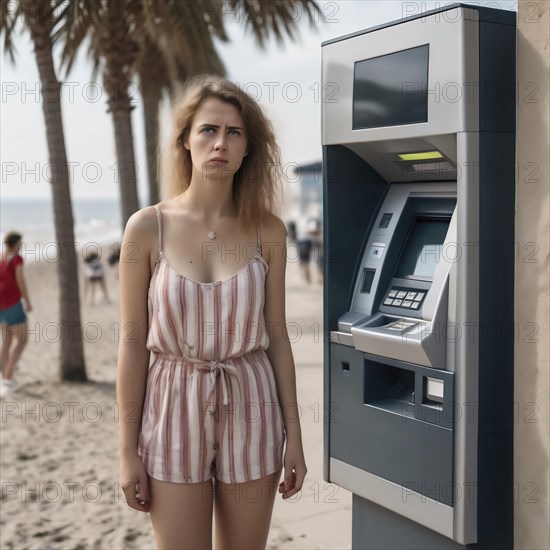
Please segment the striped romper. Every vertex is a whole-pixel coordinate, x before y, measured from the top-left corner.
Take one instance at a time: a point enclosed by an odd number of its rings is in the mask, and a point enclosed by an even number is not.
[[[155,356],[149,367],[138,441],[138,452],[150,477],[164,481],[178,483],[195,483],[207,481],[213,477],[225,483],[239,483],[259,479],[282,468],[285,434],[283,420],[272,366],[265,351],[270,344],[263,315],[265,275],[269,268],[261,253],[261,242],[259,230],[255,256],[233,275],[212,283],[196,282],[178,273],[165,258],[162,251],[162,215],[156,205],[158,219],[159,253],[148,290],[148,314],[149,326],[146,346]]]

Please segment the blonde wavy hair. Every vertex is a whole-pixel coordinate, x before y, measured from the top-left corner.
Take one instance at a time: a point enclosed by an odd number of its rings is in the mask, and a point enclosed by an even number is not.
[[[234,176],[233,185],[233,196],[236,206],[239,224],[247,231],[258,226],[269,211],[279,215],[282,204],[282,176],[281,155],[271,123],[257,102],[233,82],[214,74],[201,74],[190,78],[173,101],[172,114],[173,127],[166,148],[159,145],[158,158],[161,200],[170,199],[184,192],[190,185],[193,167],[190,151],[183,146],[190,133],[194,117],[202,102],[208,98],[213,97],[233,105],[238,109],[243,120],[246,132],[248,152]]]

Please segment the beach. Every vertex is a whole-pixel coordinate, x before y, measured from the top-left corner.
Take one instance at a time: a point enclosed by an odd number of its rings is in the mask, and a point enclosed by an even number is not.
[[[105,265],[108,291],[112,304],[103,303],[101,292],[96,291],[96,306],[83,301],[84,280],[80,280],[82,325],[88,383],[61,383],[57,334],[59,290],[55,263],[42,261],[25,263],[25,275],[33,307],[29,315],[29,341],[15,372],[16,388],[1,400],[2,419],[0,434],[0,480],[1,484],[0,545],[1,549],[156,549],[149,515],[129,508],[119,487],[118,426],[116,399],[116,379],[118,344],[119,302],[116,268]],[[295,360],[304,449],[308,471],[302,492],[285,502],[277,492],[267,549],[351,548],[351,493],[323,480],[323,365],[322,286],[316,280],[310,287],[302,282],[296,260],[287,263],[287,321],[294,330],[289,330]]]

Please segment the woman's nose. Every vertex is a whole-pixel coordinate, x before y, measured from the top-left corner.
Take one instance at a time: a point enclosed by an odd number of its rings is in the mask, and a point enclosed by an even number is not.
[[[220,133],[220,134],[217,139],[215,144],[215,148],[216,150],[221,148],[225,150],[227,142],[227,137],[224,133]]]

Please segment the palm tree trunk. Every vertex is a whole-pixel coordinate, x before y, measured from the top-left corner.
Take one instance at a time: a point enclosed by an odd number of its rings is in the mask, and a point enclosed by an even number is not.
[[[116,145],[118,181],[120,190],[122,228],[124,232],[128,220],[139,208],[139,202],[137,188],[137,169],[135,161],[131,113],[133,109],[128,91],[130,83],[131,68],[139,50],[139,45],[128,36],[128,28],[121,24],[121,17],[126,17],[127,3],[119,3],[120,10],[109,11],[101,28],[102,38],[102,53],[105,60],[103,71],[103,82],[108,98],[108,112],[112,113]]]
[[[159,200],[159,196],[156,155],[159,136],[159,107],[161,99],[160,92],[157,88],[148,87],[142,88],[142,97],[144,104],[144,121],[147,161],[149,196],[149,205],[156,204]]]
[[[61,113],[60,91],[61,86],[56,77],[52,54],[52,47],[47,22],[30,23],[32,18],[28,18],[28,24],[32,39],[42,87],[42,103],[45,120],[50,163],[55,169],[52,174],[52,190],[54,214],[55,234],[60,251],[56,267],[60,290],[59,311],[60,356],[61,380],[71,380],[86,381],[87,377],[83,349],[78,279],[77,256],[75,247],[74,226],[71,201],[68,169]]]
[[[139,203],[137,189],[137,172],[134,153],[133,134],[131,119],[131,108],[130,99],[126,93],[127,108],[120,105],[121,99],[116,100],[117,106],[112,110],[117,156],[117,169],[121,201],[121,207],[122,227],[124,231],[128,218],[139,209]]]

